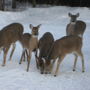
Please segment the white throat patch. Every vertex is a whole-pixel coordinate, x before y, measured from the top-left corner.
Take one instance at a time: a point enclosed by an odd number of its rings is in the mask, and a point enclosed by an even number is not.
[[[69,22],[73,25],[77,23],[75,22]]]
[[[38,35],[32,35],[33,38],[38,38]]]

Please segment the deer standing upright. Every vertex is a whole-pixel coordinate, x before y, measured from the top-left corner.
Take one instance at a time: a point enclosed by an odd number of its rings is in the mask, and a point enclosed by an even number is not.
[[[31,24],[30,25],[31,30],[32,28],[32,33],[31,34],[27,33],[24,33],[22,36],[21,40],[20,41],[23,48],[22,56],[21,57],[20,64],[21,64],[23,56],[24,56],[24,55],[26,51],[27,59],[27,63],[28,61],[27,67],[27,71],[29,71],[29,67],[31,58],[32,51],[33,52],[34,50],[37,56],[38,42],[38,32],[41,25],[41,24],[35,27]],[[36,65],[37,63],[37,58],[36,60]]]
[[[75,15],[74,15],[70,13],[68,15],[70,18],[70,23],[67,25],[66,30],[66,35],[77,35],[81,37],[83,37],[83,35],[85,31],[86,27],[86,23],[84,21],[78,20],[77,21],[77,17],[79,17],[79,13],[78,13]]]

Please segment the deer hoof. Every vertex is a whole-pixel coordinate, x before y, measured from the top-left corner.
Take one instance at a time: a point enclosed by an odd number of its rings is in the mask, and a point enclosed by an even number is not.
[[[6,64],[2,64],[2,67],[6,66],[4,65]]]
[[[21,64],[21,62],[18,63]]]
[[[43,74],[43,72],[40,73]]]
[[[48,74],[46,71],[45,74]]]
[[[51,74],[51,72],[48,72],[48,74]]]
[[[25,70],[28,72],[29,70],[30,69]]]
[[[82,72],[84,73],[86,71],[83,70]]]
[[[55,78],[57,75],[54,75]]]
[[[72,70],[75,71],[75,69]]]

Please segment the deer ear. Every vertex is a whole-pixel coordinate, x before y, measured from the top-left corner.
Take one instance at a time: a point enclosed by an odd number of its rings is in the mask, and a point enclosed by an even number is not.
[[[71,13],[69,11],[68,16],[71,17]]]
[[[77,13],[77,17],[79,17],[79,13]]]
[[[31,24],[30,23],[30,28],[33,29],[33,25]]]
[[[36,27],[39,28],[40,28],[41,24]]]

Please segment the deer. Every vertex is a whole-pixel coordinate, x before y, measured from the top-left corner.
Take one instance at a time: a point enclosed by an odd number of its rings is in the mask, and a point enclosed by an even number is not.
[[[68,15],[70,18],[70,23],[67,25],[66,30],[66,35],[77,35],[81,37],[83,37],[83,35],[85,31],[86,27],[86,23],[85,22],[81,20],[77,20],[78,16],[79,18],[79,13],[78,13],[74,15],[70,13],[68,13]]]
[[[50,50],[47,57],[46,56],[44,64],[45,68],[44,69],[46,73],[51,73],[52,71],[52,69],[54,65],[56,60],[57,60],[57,62],[56,69],[54,75],[56,77],[58,73],[59,67],[64,58],[67,54],[73,53],[75,57],[74,66],[73,67],[73,71],[77,70],[76,69],[76,65],[78,56],[80,56],[82,61],[82,72],[86,71],[85,70],[84,63],[84,58],[82,50],[82,38],[78,36],[74,35],[69,35],[71,36],[65,36],[55,41]]]
[[[30,33],[25,33],[23,34],[21,40],[20,38],[20,42],[23,48],[23,50],[19,64],[21,64],[24,57],[25,57],[25,53],[26,53],[27,59],[27,70],[26,70],[28,73],[31,59],[31,55],[34,50],[35,54],[35,58],[37,54],[38,44],[38,39],[39,29],[41,25],[41,24],[37,26],[32,26],[34,25],[30,24],[30,29],[32,30],[30,35]],[[37,58],[36,60],[36,65],[37,63]]]
[[[52,34],[53,33],[47,32],[45,33],[44,34],[41,38],[40,38],[38,46],[39,52],[39,57],[37,57],[38,63],[38,68],[40,69],[40,73],[43,74],[44,72],[44,63],[45,57],[47,57],[48,52],[49,52],[51,47],[54,42],[54,38]]]
[[[23,30],[23,25],[19,23],[12,23],[6,26],[0,30],[0,49],[4,52],[4,56],[3,59],[4,57],[2,66],[5,66],[6,62],[6,59],[8,51],[11,45],[13,45],[13,47],[12,51],[10,55],[10,60],[11,60],[13,53],[15,49],[15,45],[16,41],[18,41],[21,37],[22,33],[23,35],[24,28]]]

